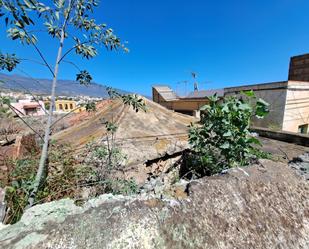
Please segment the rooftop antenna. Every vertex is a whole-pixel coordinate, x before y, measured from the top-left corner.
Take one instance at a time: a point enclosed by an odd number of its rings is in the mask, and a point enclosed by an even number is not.
[[[197,77],[197,73],[195,72],[191,72],[191,74],[194,80],[194,91],[198,91],[198,83],[196,79]]]

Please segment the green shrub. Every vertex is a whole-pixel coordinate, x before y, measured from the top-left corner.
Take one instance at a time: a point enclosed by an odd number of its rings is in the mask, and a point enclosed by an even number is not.
[[[16,223],[22,215],[25,207],[27,203],[28,196],[32,188],[32,185],[35,177],[36,171],[36,165],[37,161],[32,159],[24,159],[20,160],[13,160],[10,162],[12,169],[8,176],[8,185],[6,188],[6,193],[5,200],[9,209],[6,215],[5,219],[5,223],[10,224]]]
[[[209,98],[209,104],[202,107],[201,123],[197,125],[191,125],[189,132],[189,142],[192,148],[192,153],[188,156],[186,161],[188,170],[194,175],[199,176],[209,175],[218,173],[225,169],[237,166],[243,166],[248,165],[251,160],[263,154],[257,148],[260,144],[259,140],[252,136],[249,130],[250,122],[253,117],[262,118],[268,113],[268,104],[261,99],[257,99],[252,91],[245,93],[242,98],[232,97],[227,97],[221,100],[215,95]]]
[[[135,180],[133,179],[128,180],[124,179],[114,179],[112,180],[110,179],[106,181],[105,190],[106,193],[111,193],[117,195],[117,194],[126,195],[130,195],[135,194],[138,192],[139,188]]]

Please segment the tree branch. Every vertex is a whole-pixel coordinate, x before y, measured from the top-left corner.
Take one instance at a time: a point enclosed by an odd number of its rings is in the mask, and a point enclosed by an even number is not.
[[[43,137],[36,131],[30,126],[32,125],[30,125],[18,114],[25,115],[13,106],[9,104],[10,105],[8,105],[11,110],[15,113],[22,122],[36,134],[40,137],[41,140],[43,140]]]
[[[72,47],[65,52],[61,58],[59,62],[59,63],[71,52],[78,46],[76,45]],[[78,45],[88,44],[86,43],[90,43],[93,41],[89,40],[84,42],[83,42]]]
[[[43,61],[44,63],[47,67],[51,73],[53,77],[55,76],[53,71],[42,53],[35,43],[30,39],[32,46],[33,46]],[[31,37],[30,36],[25,28],[22,28],[22,29],[26,34],[29,38]]]
[[[74,63],[70,61],[64,60],[62,61],[64,62],[72,65],[79,71],[81,71],[81,69]]]

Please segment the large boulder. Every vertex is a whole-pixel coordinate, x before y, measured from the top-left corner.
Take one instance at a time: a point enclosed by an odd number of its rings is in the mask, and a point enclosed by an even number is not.
[[[17,224],[9,226],[0,230],[0,248],[113,248],[165,248],[250,249],[272,249],[277,248],[286,249],[309,248],[309,189],[308,182],[295,174],[293,170],[284,164],[263,160],[260,164],[241,169],[236,168],[223,175],[208,177],[188,183],[188,198],[180,200],[162,200],[148,197],[127,197],[104,195],[88,202],[82,207],[76,206],[70,199],[36,206],[28,210]]]

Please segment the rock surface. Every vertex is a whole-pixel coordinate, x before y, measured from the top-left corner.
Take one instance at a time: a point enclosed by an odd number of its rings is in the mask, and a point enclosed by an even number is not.
[[[104,195],[88,202],[82,207],[75,206],[72,200],[62,200],[33,207],[26,212],[20,222],[0,230],[0,248],[113,248],[165,248],[250,249],[272,249],[276,248],[287,249],[309,248],[309,189],[308,182],[296,175],[294,171],[285,164],[263,160],[260,164],[241,169],[236,168],[222,175],[205,178],[189,183],[187,199],[167,201],[138,196],[132,197],[127,197]]]
[[[294,158],[289,164],[289,166],[296,170],[297,174],[298,174],[303,177],[305,178],[303,179],[309,180],[309,154],[308,152],[300,156]]]

